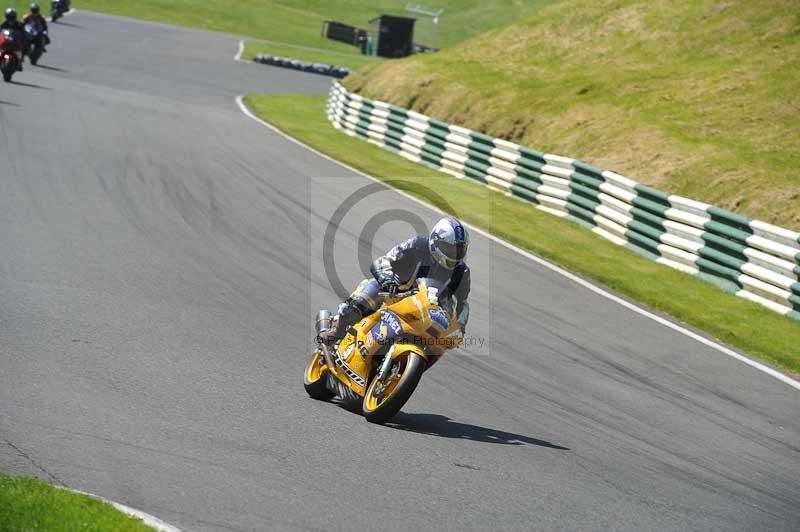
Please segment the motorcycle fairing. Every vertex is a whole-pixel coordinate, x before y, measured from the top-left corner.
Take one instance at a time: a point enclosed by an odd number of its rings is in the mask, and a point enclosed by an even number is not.
[[[350,328],[331,354],[335,367],[330,375],[360,397],[365,395],[371,376],[385,353],[393,360],[409,352],[413,352],[430,363],[436,360],[447,350],[457,347],[460,343],[459,326],[453,315],[442,308],[436,298],[432,298],[424,281],[418,280],[419,291],[413,295],[396,300],[386,300],[382,308]]]
[[[404,331],[399,318],[394,312],[388,310],[380,310],[381,318],[372,328],[366,341],[369,344],[375,343],[381,345],[388,345],[399,335]]]

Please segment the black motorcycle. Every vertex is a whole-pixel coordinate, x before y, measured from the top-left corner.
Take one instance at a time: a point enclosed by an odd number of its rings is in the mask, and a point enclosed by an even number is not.
[[[17,38],[14,31],[7,29],[0,31],[0,71],[5,82],[10,82],[14,73],[17,71],[19,63],[18,49],[19,49]]]
[[[51,3],[51,18],[52,22],[56,22],[60,18],[66,14],[70,9],[70,4],[69,0],[53,0]]]
[[[27,55],[32,65],[36,65],[43,53],[45,41],[45,35],[43,27],[37,23],[30,23],[25,25],[25,30],[28,44]]]

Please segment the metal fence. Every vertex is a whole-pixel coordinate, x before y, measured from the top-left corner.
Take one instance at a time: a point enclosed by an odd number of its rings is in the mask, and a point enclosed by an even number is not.
[[[418,113],[349,93],[340,83],[335,83],[330,92],[327,115],[336,128],[399,154],[406,158],[458,177],[471,179],[504,193],[531,203],[552,214],[577,220],[605,238],[668,266],[709,280],[728,291],[796,319],[800,319],[800,234],[700,202],[662,192],[612,172],[571,158],[544,153],[439,121]]]

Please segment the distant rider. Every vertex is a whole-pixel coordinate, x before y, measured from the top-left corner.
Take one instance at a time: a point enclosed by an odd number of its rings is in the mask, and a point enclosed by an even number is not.
[[[70,4],[70,0],[55,0],[52,2],[53,12],[57,9],[59,10],[62,16],[67,13],[71,10]]]
[[[22,72],[25,53],[26,32],[25,34],[24,26],[17,20],[17,11],[13,8],[8,8],[5,12],[5,21],[0,24],[0,31],[8,29],[14,32],[18,43],[18,48],[17,52],[19,61],[18,62],[18,70]]]
[[[40,6],[36,3],[32,3],[30,6],[30,12],[23,18],[23,27],[28,24],[39,24],[42,28],[44,45],[50,45],[50,39],[48,33],[48,27],[46,19],[40,14]],[[42,51],[43,53],[47,51],[45,46],[42,46]]]
[[[466,228],[455,218],[447,217],[440,220],[433,228],[430,235],[419,235],[397,245],[385,255],[375,260],[370,268],[373,278],[362,281],[351,295],[339,306],[336,318],[336,326],[322,337],[330,344],[343,338],[347,330],[361,319],[374,313],[384,301],[379,292],[395,293],[411,288],[419,277],[435,279],[445,284],[445,288],[438,294],[440,301],[449,296],[455,297],[457,318],[463,333],[469,317],[469,307],[467,301],[470,290],[470,270],[464,261],[469,243],[469,238]]]

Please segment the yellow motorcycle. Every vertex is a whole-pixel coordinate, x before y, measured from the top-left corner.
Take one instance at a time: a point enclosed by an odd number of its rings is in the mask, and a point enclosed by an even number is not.
[[[304,386],[310,397],[320,400],[328,400],[339,394],[347,402],[360,401],[362,415],[372,423],[384,423],[397,413],[408,400],[417,386],[423,373],[447,351],[458,346],[463,337],[455,312],[455,303],[451,296],[439,297],[442,286],[434,280],[420,278],[412,289],[396,294],[380,293],[385,299],[379,310],[351,327],[337,344],[329,346],[322,339],[321,334],[334,326],[331,313],[323,309],[317,316],[317,346],[305,371]]]

